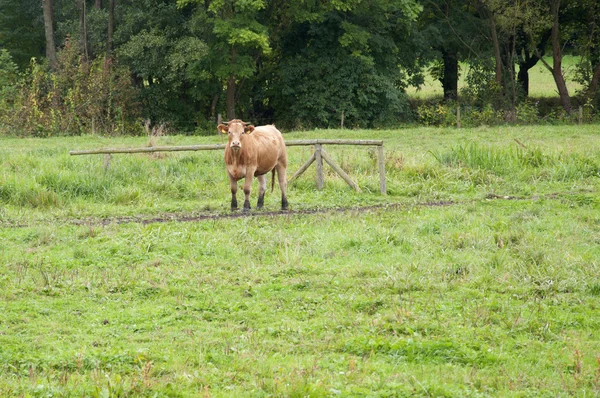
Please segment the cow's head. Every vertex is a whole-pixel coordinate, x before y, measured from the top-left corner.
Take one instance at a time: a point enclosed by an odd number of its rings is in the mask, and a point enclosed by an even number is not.
[[[238,119],[234,119],[226,123],[218,125],[218,130],[224,134],[228,134],[229,138],[228,144],[232,150],[237,151],[241,149],[242,145],[242,136],[245,134],[251,134],[254,130],[254,126],[248,124]]]

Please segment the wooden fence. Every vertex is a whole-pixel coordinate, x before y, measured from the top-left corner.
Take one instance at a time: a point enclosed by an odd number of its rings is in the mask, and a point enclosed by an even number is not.
[[[378,164],[380,180],[380,193],[386,195],[385,163],[382,140],[354,140],[332,139],[317,139],[315,140],[294,140],[286,141],[286,146],[314,146],[315,151],[306,163],[300,167],[300,169],[293,174],[289,181],[291,182],[305,172],[312,163],[316,162],[316,185],[319,190],[323,188],[324,182],[323,161],[329,164],[335,172],[339,174],[352,188],[359,192],[360,188],[329,155],[323,148],[324,145],[343,145],[366,146],[376,146],[378,149]],[[144,153],[163,152],[186,151],[217,150],[224,150],[226,144],[210,144],[208,145],[170,146],[158,146],[134,148],[108,148],[89,150],[73,150],[68,153],[73,156],[80,155],[105,154],[105,158],[104,163],[106,168],[110,163],[111,155],[119,153]]]

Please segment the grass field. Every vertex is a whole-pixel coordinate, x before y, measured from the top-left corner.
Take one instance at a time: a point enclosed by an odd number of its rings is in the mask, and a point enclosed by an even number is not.
[[[534,98],[543,98],[558,97],[558,92],[552,75],[542,63],[539,62],[529,71],[530,85],[529,97]],[[442,85],[438,80],[434,80],[429,74],[426,74],[423,86],[418,89],[414,87],[408,87],[407,92],[412,98],[421,99],[426,99],[438,97],[443,97],[443,92]],[[564,56],[562,65],[568,89],[571,96],[575,95],[577,90],[581,89],[581,85],[574,80],[575,70],[576,66],[579,61],[578,57],[570,56]],[[467,64],[461,63],[460,68],[459,85],[458,83],[459,91],[466,87],[466,78],[469,68]],[[552,57],[546,57],[545,60],[552,66]]]
[[[290,213],[278,215],[212,219],[195,222],[139,222],[154,218],[179,218],[183,215],[228,215],[230,194],[220,152],[115,155],[106,170],[101,156],[69,157],[68,149],[145,146],[147,138],[102,138],[2,139],[0,162],[0,396],[217,396],[595,396],[600,395],[600,137],[597,125],[460,129],[330,130],[286,133],[286,139],[325,138],[385,139],[388,196],[380,196],[375,151],[367,148],[325,147],[328,152],[361,186],[363,193],[354,192],[329,170],[323,191],[315,190],[314,168],[289,187]],[[172,136],[159,138],[159,145],[218,143],[221,138]],[[311,155],[310,148],[289,147],[290,175]],[[279,210],[279,194],[267,192],[265,212]],[[306,210],[320,210],[313,214],[297,213]]]

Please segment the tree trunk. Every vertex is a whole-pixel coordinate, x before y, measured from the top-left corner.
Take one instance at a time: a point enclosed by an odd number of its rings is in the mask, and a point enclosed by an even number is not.
[[[100,9],[102,8],[102,0],[95,0],[95,8]]]
[[[494,50],[495,66],[495,78],[496,82],[499,86],[502,85],[502,61],[499,41],[496,28],[494,17],[490,11],[490,27],[492,42]]]
[[[517,76],[517,80],[525,97],[528,97],[529,93],[529,76],[528,71],[536,65],[540,59],[540,58],[544,56],[546,46],[551,34],[551,30],[547,30],[541,37],[539,42],[535,45],[534,52],[530,54],[529,45],[526,33],[522,32],[519,34],[520,38],[520,44],[521,48],[519,52],[522,54],[519,58],[519,71]]]
[[[88,59],[87,39],[86,16],[86,4],[85,0],[78,0],[79,16],[79,31],[80,29],[79,46],[80,52],[84,60]]]
[[[561,48],[559,40],[559,16],[560,0],[552,0],[551,5],[551,9],[553,17],[553,23],[551,36],[553,60],[553,66],[551,69],[559,93],[561,105],[569,114],[571,111],[571,101],[562,70],[562,57]]]
[[[527,67],[528,64],[524,64],[520,63],[519,66],[519,72],[518,70],[517,80],[525,97],[529,97],[529,75],[528,70],[529,72],[530,67]]]
[[[507,42],[502,53],[502,63],[507,73],[507,75],[503,82],[503,89],[506,94],[509,94],[513,110],[518,100],[518,97],[516,84],[515,67],[516,39],[514,29],[508,36]]]
[[[235,119],[235,93],[236,89],[235,76],[232,72],[227,81],[226,102],[226,107],[228,120]],[[236,51],[233,47],[231,54],[231,64],[235,66],[236,55]]]
[[[216,113],[216,108],[221,94],[221,90],[218,90],[220,91],[215,94],[211,103],[210,112],[210,117],[212,121],[215,117]]]
[[[46,56],[50,63],[51,68],[54,70],[57,68],[58,63],[56,53],[56,49],[54,41],[53,20],[53,4],[52,0],[42,0],[44,23],[45,28],[46,48]]]
[[[444,99],[449,100],[457,100],[458,84],[458,58],[456,52],[442,50],[444,68],[444,72],[441,81],[443,87],[444,93]]]
[[[235,91],[236,87],[235,82],[235,76],[230,76],[227,81],[226,104],[227,116],[228,120],[235,119]]]
[[[597,64],[594,70],[594,72],[588,90],[588,96],[593,99],[596,95],[600,81],[600,64]]]
[[[137,88],[141,88],[143,85],[143,80],[142,78],[141,80],[137,74],[132,72],[131,75],[131,85]]]
[[[108,13],[108,17],[107,40],[107,46],[106,53],[107,58],[112,58],[113,45],[114,23],[114,16],[115,0],[109,0]]]

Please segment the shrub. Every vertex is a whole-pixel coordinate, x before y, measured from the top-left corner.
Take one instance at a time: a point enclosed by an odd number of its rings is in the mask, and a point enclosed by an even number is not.
[[[420,105],[417,109],[417,115],[419,122],[420,122],[427,126],[438,126],[447,127],[456,125],[456,106],[454,106],[452,102],[440,102],[436,103],[432,103]]]
[[[47,65],[38,63],[36,59],[32,59],[30,67],[17,85],[13,103],[0,108],[0,121],[24,135],[42,136],[51,135],[75,135],[88,132],[111,134],[140,133],[137,121],[140,106],[136,103],[136,90],[131,86],[129,70],[103,58],[87,61],[80,57],[76,47],[68,38],[65,45],[58,55],[58,65],[55,71],[49,71]]]
[[[534,102],[530,100],[526,100],[518,104],[516,108],[516,118],[518,123],[525,124],[533,124],[539,122],[539,111],[538,107],[539,101]]]

